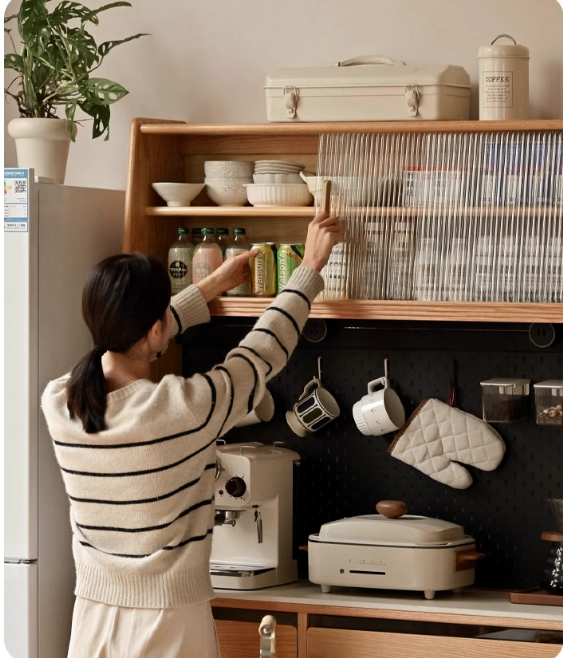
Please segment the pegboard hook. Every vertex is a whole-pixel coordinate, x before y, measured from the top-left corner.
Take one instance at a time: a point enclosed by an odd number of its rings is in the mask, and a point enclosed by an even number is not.
[[[322,356],[318,357],[318,380],[320,384],[322,380]]]
[[[388,358],[384,359],[384,375],[387,380],[388,378]]]

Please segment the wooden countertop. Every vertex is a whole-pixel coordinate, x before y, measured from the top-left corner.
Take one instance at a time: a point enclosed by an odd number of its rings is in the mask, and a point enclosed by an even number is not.
[[[465,589],[459,594],[437,592],[435,600],[425,600],[422,593],[371,590],[356,588],[335,588],[328,594],[321,593],[320,587],[304,580],[293,584],[253,591],[215,590],[217,597],[211,604],[216,607],[251,609],[286,612],[395,619],[418,621],[432,621],[444,623],[479,624],[518,628],[563,630],[563,607],[516,604],[510,603],[506,592]]]

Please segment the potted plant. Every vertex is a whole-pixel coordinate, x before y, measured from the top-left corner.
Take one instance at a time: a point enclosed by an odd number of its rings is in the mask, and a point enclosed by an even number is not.
[[[77,121],[75,115],[78,109],[93,119],[92,137],[109,137],[110,106],[128,93],[120,84],[104,78],[92,77],[92,73],[98,69],[110,51],[119,45],[145,35],[139,34],[118,40],[107,41],[97,45],[93,37],[87,30],[89,24],[98,25],[100,13],[115,7],[130,7],[131,3],[123,1],[113,2],[93,10],[78,2],[63,0],[49,12],[46,6],[47,0],[23,0],[17,14],[5,18],[5,30],[11,40],[14,52],[5,55],[5,69],[13,69],[18,74],[5,89],[5,94],[16,101],[21,118],[12,120],[8,126],[8,133],[15,139],[19,168],[35,168],[35,174],[52,178],[63,184],[70,142],[75,141]],[[11,22],[16,20],[21,43],[19,53],[13,40]],[[57,117],[57,108],[64,108],[64,119]]]

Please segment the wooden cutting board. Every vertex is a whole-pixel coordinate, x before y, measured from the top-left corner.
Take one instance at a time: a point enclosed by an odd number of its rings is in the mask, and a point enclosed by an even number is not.
[[[563,595],[552,594],[545,589],[537,588],[536,589],[518,592],[509,592],[509,599],[511,603],[528,604],[559,606],[563,606]]]

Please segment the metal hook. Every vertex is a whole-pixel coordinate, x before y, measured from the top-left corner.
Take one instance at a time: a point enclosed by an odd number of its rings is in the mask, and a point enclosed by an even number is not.
[[[322,357],[318,357],[318,378],[319,384],[322,380],[322,364],[321,366],[322,361]]]
[[[384,375],[387,380],[388,378],[388,358],[384,359]]]

